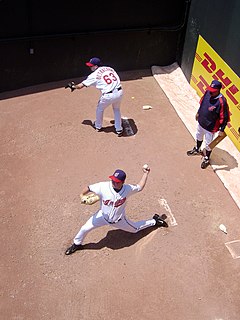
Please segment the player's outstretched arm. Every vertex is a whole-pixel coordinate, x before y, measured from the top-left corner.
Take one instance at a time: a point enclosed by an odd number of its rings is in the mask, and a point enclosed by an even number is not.
[[[76,84],[75,85],[74,81],[72,81],[68,83],[65,87],[65,89],[69,88],[71,91],[72,92],[77,89],[81,89],[86,86],[82,83]]]
[[[82,83],[77,84],[75,85],[75,89],[81,89],[85,87]]]
[[[138,184],[139,185],[141,189],[140,191],[142,191],[144,188],[146,184],[149,172],[150,172],[150,169],[148,165],[144,165],[142,168],[143,172],[143,175],[141,179]]]

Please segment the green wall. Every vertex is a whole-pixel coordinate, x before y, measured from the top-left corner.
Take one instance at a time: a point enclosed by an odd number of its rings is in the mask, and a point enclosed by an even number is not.
[[[185,41],[182,56],[181,67],[188,81],[190,81],[191,73],[196,49],[199,33],[208,43],[221,57],[237,75],[240,75],[240,16],[240,0],[200,0],[192,0],[191,3],[185,37]]]

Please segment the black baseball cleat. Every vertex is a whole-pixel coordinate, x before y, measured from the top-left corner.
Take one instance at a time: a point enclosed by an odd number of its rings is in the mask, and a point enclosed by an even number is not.
[[[121,131],[116,131],[117,136],[120,137],[123,135],[123,130],[119,130]]]
[[[159,227],[163,227],[167,228],[168,226],[167,222],[162,219],[158,214],[155,214],[153,217],[153,218],[156,222],[156,226]]]
[[[202,160],[201,167],[202,169],[206,169],[210,164],[209,158],[208,157],[204,157],[203,162]]]
[[[187,151],[187,155],[189,156],[200,155],[203,153],[195,147],[192,148],[194,149]]]
[[[76,245],[74,242],[65,252],[66,255],[69,255],[74,253],[75,251],[83,249],[83,247],[80,243],[80,245]]]

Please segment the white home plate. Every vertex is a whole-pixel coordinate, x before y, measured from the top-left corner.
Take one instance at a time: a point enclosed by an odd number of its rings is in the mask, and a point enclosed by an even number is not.
[[[240,258],[240,240],[236,240],[232,241],[225,243],[225,245],[229,251],[232,256],[233,259],[237,259]]]

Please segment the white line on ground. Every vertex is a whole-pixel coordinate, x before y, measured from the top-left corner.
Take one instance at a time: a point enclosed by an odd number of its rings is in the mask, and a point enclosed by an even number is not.
[[[159,204],[164,207],[164,208],[167,212],[168,213],[167,215],[171,226],[176,226],[177,224],[175,217],[174,217],[170,208],[167,202],[163,197],[162,199],[158,199]]]

